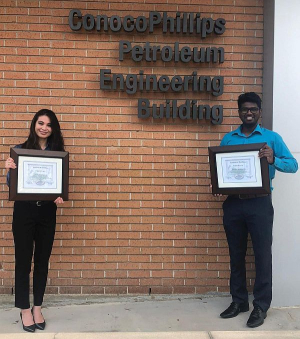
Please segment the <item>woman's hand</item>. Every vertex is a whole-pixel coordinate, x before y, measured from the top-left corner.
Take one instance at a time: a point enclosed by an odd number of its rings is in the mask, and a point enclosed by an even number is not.
[[[11,157],[8,157],[5,163],[5,167],[7,170],[12,169],[16,169],[16,165],[14,161]]]
[[[57,205],[65,203],[64,202],[64,200],[60,197],[59,197],[53,202]]]

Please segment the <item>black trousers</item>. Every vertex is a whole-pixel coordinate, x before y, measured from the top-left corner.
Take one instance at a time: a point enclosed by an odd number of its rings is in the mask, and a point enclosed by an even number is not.
[[[33,290],[34,300],[34,305],[38,307],[42,305],[47,280],[49,259],[51,254],[54,239],[56,222],[56,213],[57,207],[54,202],[42,202],[42,206],[38,206],[33,202],[16,201],[14,205],[12,229],[14,238],[15,248],[15,306],[22,309],[30,308],[29,294],[30,282],[29,284],[31,270],[32,256],[34,255]]]
[[[231,271],[230,280],[230,292],[234,302],[240,303],[248,301],[248,293],[246,285],[246,274],[245,259],[247,247],[247,241],[248,233],[250,233],[255,257],[256,277],[253,291],[254,297],[253,305],[260,306],[264,312],[270,308],[272,297],[272,233],[274,212],[270,196],[260,197],[249,199],[240,199],[229,196],[223,203],[223,210],[224,212],[223,221],[229,247]]]

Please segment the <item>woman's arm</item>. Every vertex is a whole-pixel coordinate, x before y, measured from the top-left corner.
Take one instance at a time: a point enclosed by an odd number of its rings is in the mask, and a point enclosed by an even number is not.
[[[7,171],[8,169],[7,178],[7,185],[9,186],[10,170],[12,169],[16,169],[16,165],[14,161],[11,157],[8,157],[5,163],[5,167]]]

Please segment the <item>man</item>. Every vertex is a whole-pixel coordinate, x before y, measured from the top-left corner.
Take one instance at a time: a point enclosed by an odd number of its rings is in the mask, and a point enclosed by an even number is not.
[[[232,296],[232,303],[220,316],[225,319],[235,317],[241,312],[249,311],[248,296],[246,285],[246,275],[245,260],[248,232],[251,236],[255,258],[256,276],[253,293],[254,297],[253,304],[254,308],[247,322],[247,326],[253,328],[263,324],[270,306],[272,297],[272,255],[271,248],[272,244],[273,208],[270,195],[264,194],[251,195],[229,195],[223,204],[223,222],[229,248],[231,269],[230,284],[230,292]],[[283,141],[280,135],[259,126],[258,122],[261,116],[261,99],[255,92],[249,92],[239,96],[238,101],[239,117],[242,122],[239,128],[225,135],[221,142],[221,146],[229,145],[248,144],[264,142],[268,143],[259,151],[259,158],[266,157],[269,164],[270,184],[272,189],[272,180],[275,175],[275,170],[294,174],[298,168],[297,162]]]

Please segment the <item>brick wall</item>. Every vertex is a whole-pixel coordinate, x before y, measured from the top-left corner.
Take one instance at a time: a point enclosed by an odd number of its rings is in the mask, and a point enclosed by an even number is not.
[[[2,0],[0,6],[0,75],[1,79],[0,98],[1,183],[0,254],[0,293],[11,293],[14,283],[14,252],[11,228],[13,202],[8,201],[4,163],[11,147],[25,140],[33,114],[42,108],[50,108],[58,115],[70,156],[70,199],[58,211],[56,239],[50,263],[48,293],[146,294],[150,293],[196,293],[229,291],[229,256],[222,224],[221,199],[211,196],[207,146],[218,145],[223,135],[238,124],[236,100],[239,93],[252,90],[262,93],[263,0],[188,0],[184,2],[176,0],[70,1],[16,1]],[[224,94],[216,98],[208,93],[143,93],[143,97],[158,102],[175,98],[183,102],[189,97],[210,105],[224,105],[224,119],[222,125],[213,125],[209,121],[170,119],[139,119],[137,115],[137,101],[141,94],[129,95],[121,91],[103,91],[99,89],[99,70],[109,68],[114,73],[137,73],[141,70],[148,74],[189,75],[196,70],[199,75],[224,75]],[[198,36],[163,34],[159,28],[153,34],[73,31],[68,26],[69,10],[79,8],[83,14],[131,16],[148,15],[150,11],[167,12],[174,17],[176,12],[201,12],[201,17],[226,18],[226,32],[221,35],[210,34],[205,40]],[[148,40],[152,44],[168,45],[175,42],[192,47],[222,46],[225,50],[225,62],[220,64],[173,63],[133,61],[129,58],[119,62],[118,44],[121,39],[142,45]],[[250,252],[248,259],[248,284],[253,285],[253,257]]]

